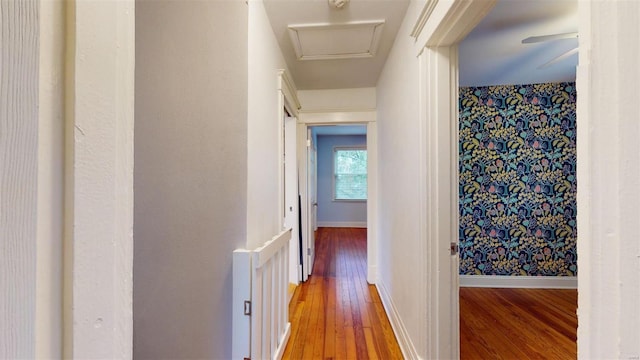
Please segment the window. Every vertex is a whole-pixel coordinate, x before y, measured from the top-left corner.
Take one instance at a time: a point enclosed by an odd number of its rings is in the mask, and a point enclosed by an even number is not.
[[[363,147],[336,147],[334,150],[334,180],[333,184],[334,196],[334,200],[367,200],[367,150]]]

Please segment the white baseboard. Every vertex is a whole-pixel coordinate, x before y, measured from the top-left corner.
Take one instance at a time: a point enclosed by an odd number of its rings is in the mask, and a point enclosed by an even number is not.
[[[477,287],[500,288],[533,288],[566,289],[577,289],[577,277],[562,277],[540,276],[501,276],[479,275],[460,275],[460,287]]]
[[[362,222],[342,222],[322,221],[318,221],[317,225],[319,226],[317,227],[336,227],[340,228],[344,227],[359,228],[367,228],[367,223],[366,221]]]
[[[376,287],[380,295],[384,309],[385,309],[395,335],[397,339],[404,358],[410,360],[420,360],[420,358],[415,347],[412,342],[401,318],[383,282],[379,278]]]

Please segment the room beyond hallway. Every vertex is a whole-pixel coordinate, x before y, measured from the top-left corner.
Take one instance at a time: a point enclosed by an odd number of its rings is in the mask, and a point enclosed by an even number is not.
[[[316,259],[312,274],[307,282],[297,287],[290,304],[290,318],[292,331],[283,359],[402,359],[402,354],[375,286],[366,284],[366,264],[367,230],[363,228],[324,228],[320,227],[316,239]]]
[[[577,325],[577,289],[532,289],[460,288],[460,359],[575,359],[577,355],[576,337]]]

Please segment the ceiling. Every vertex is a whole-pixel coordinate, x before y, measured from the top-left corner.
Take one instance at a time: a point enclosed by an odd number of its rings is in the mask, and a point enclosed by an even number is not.
[[[332,8],[327,0],[264,0],[266,11],[282,52],[299,90],[375,87],[408,5],[408,0],[352,0],[341,9]],[[574,55],[546,67],[539,67],[569,50],[577,47],[577,38],[550,41],[531,44],[522,44],[522,40],[528,37],[577,31],[577,0],[499,0],[494,8],[459,46],[460,86],[474,86],[574,81],[578,55]],[[357,25],[368,22],[369,28]],[[378,34],[371,33],[370,29],[377,29]],[[381,21],[385,21],[382,26],[375,25]]]
[[[460,86],[476,86],[574,81],[578,57],[577,53],[544,68],[540,66],[578,46],[578,38],[556,40],[531,44],[522,44],[522,40],[528,37],[562,33],[577,32],[578,21],[577,0],[500,0],[492,10],[459,46]]]
[[[408,0],[352,0],[341,9],[332,8],[327,0],[264,0],[265,7],[272,27],[296,85],[299,90],[375,87],[379,76],[403,19],[408,5]],[[297,54],[289,27],[306,28],[313,31],[296,33],[296,41],[302,41],[301,48],[311,55],[306,58],[322,58],[318,60],[299,60],[300,47]],[[316,56],[320,53],[336,54],[336,52],[348,55],[353,58],[326,59]],[[377,26],[381,21],[385,22],[381,26]]]

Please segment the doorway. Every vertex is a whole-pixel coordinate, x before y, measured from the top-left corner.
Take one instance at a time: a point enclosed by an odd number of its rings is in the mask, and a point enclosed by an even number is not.
[[[485,337],[485,349],[504,356],[521,357],[510,351],[519,347],[512,341],[493,342],[493,338],[508,337],[518,319],[529,316],[532,320],[522,331],[540,339],[549,336],[539,349],[535,344],[528,345],[523,354],[543,354],[549,343],[565,357],[576,357],[577,258],[576,209],[576,94],[575,83],[577,59],[577,3],[566,2],[549,4],[545,7],[499,0],[491,11],[459,45],[459,137],[459,205],[460,307],[461,357],[470,356],[469,350],[481,351],[472,338]],[[478,299],[489,294],[497,305],[486,319],[477,316]],[[492,322],[492,332],[480,331],[476,326],[486,320]],[[515,51],[523,54],[519,62],[509,62]],[[557,307],[547,307],[546,301],[557,301]],[[563,318],[562,324],[544,319]]]
[[[302,202],[302,232],[307,233],[307,237],[303,240],[303,253],[306,248],[308,264],[304,268],[302,279],[305,280],[312,270],[315,239],[312,229],[316,229],[318,225],[337,226],[354,226],[367,228],[367,281],[371,284],[375,284],[376,272],[376,240],[375,236],[377,183],[376,173],[377,165],[377,150],[375,122],[365,121],[357,121],[327,122],[326,118],[322,121],[305,121],[305,115],[301,114],[301,122],[298,126],[298,150],[299,158],[298,168],[302,170],[299,174],[300,191]],[[356,214],[356,218],[352,218],[342,221],[324,215],[334,210],[329,206],[336,202],[333,198],[332,180],[333,174],[327,175],[327,169],[333,169],[333,162],[332,158],[336,136],[350,136],[349,141],[358,141],[362,145],[363,139],[367,151],[366,160],[367,167],[366,186],[367,199],[364,203],[360,200],[352,201],[346,200],[344,206],[338,206],[338,212]],[[326,153],[315,155],[319,158],[316,164],[322,165],[322,169],[318,169],[310,164],[312,144],[317,144],[328,139],[330,160],[326,158]],[[310,172],[318,174],[322,170],[322,180],[316,181],[310,181]],[[312,195],[322,195],[323,198],[316,197]],[[321,211],[319,220],[317,211]]]

